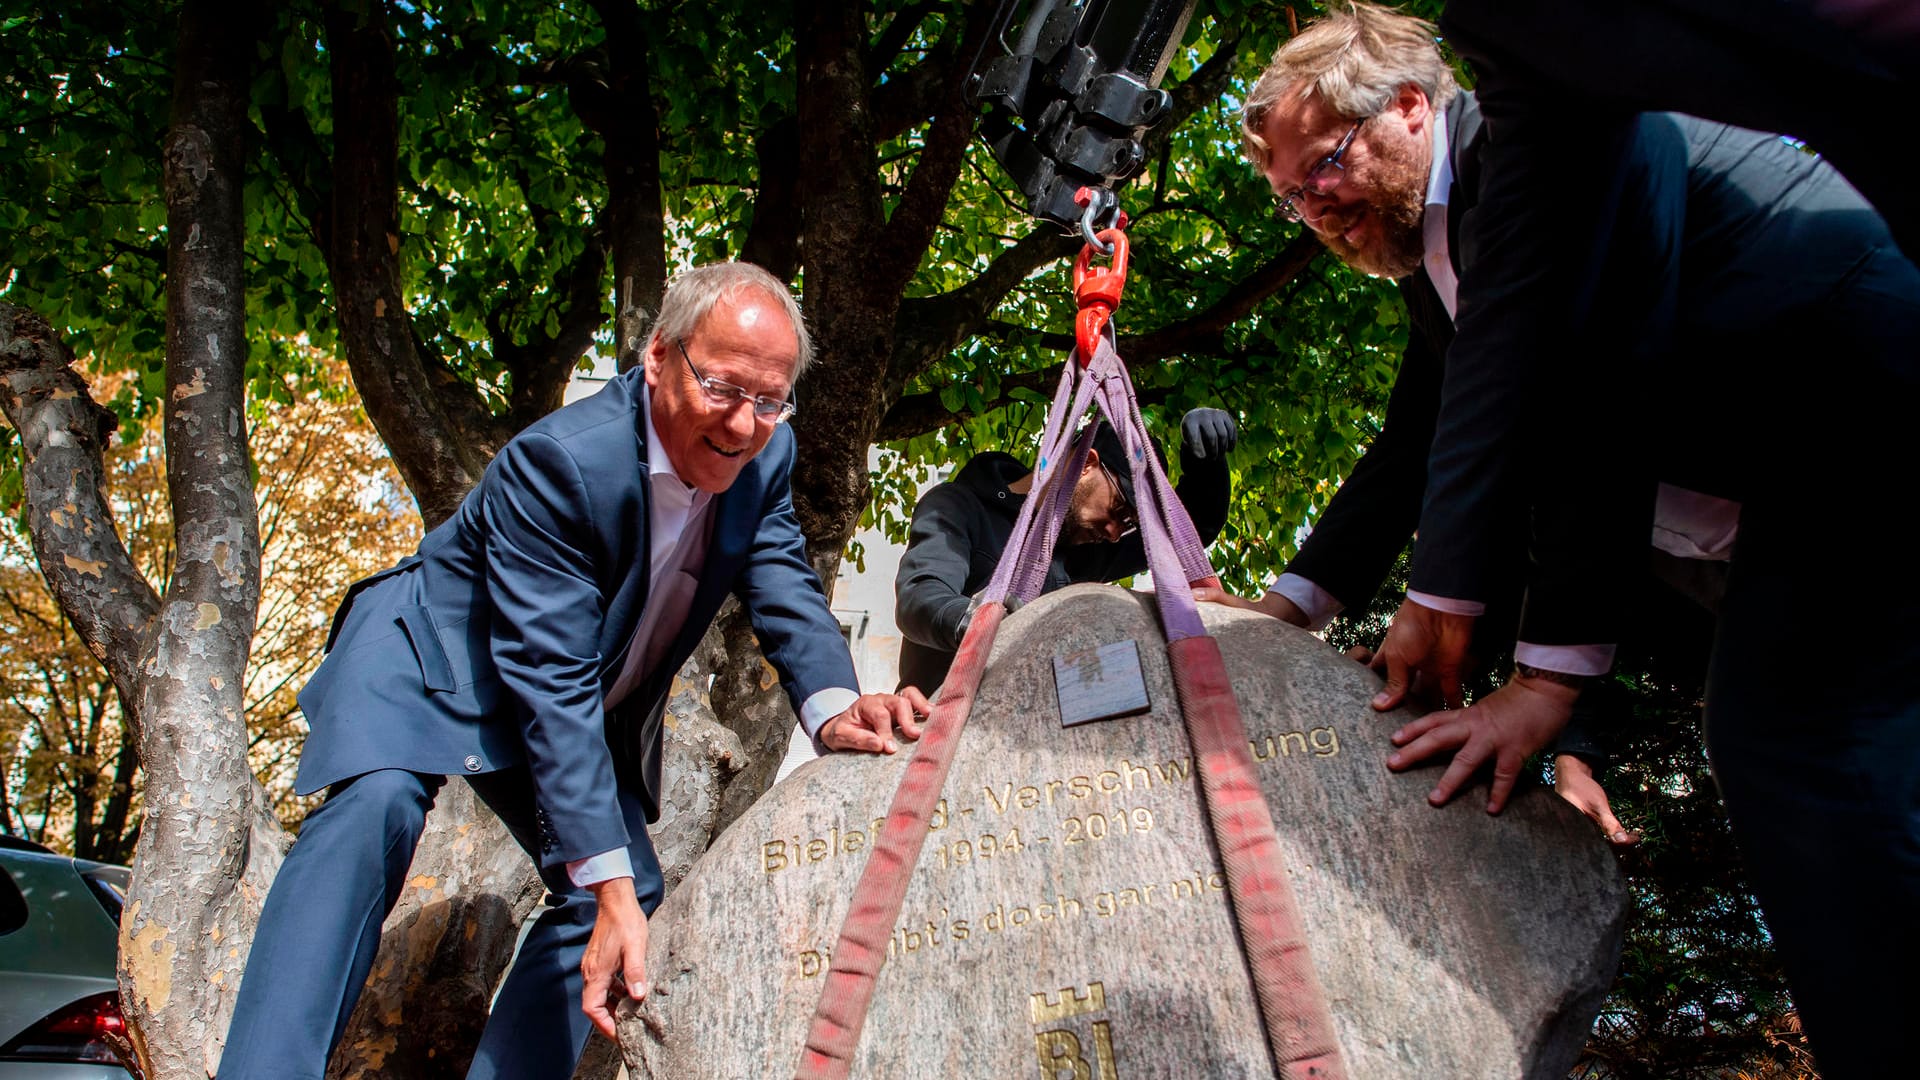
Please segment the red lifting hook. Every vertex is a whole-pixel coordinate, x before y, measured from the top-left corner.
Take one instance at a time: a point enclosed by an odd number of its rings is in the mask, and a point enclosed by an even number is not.
[[[1129,248],[1125,232],[1127,218],[1123,210],[1118,215],[1114,225],[1097,233],[1094,238],[1111,248],[1110,253],[1102,253],[1091,243],[1084,245],[1076,260],[1073,271],[1073,286],[1079,309],[1076,321],[1076,344],[1080,364],[1084,368],[1090,364],[1102,332],[1120,301],[1126,277]],[[1091,262],[1095,254],[1111,254],[1111,266],[1104,268],[1092,267]],[[1074,198],[1084,208],[1092,197],[1090,189],[1082,187]]]

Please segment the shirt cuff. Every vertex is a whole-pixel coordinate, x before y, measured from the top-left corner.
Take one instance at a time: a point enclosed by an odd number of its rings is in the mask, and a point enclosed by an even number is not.
[[[1409,589],[1406,594],[1408,599],[1424,607],[1447,613],[1473,617],[1479,617],[1485,613],[1485,604],[1482,602],[1449,598]]]
[[[817,737],[819,730],[828,720],[844,711],[854,703],[860,696],[856,690],[835,687],[821,690],[810,696],[802,705],[799,716],[802,727],[815,742],[817,752],[824,753],[830,752],[820,744]]]
[[[1604,675],[1612,668],[1617,645],[1576,645],[1548,646],[1518,641],[1515,646],[1514,657],[1516,663],[1569,675],[1594,676]]]
[[[1306,615],[1308,621],[1305,628],[1316,632],[1322,630],[1331,619],[1342,611],[1344,606],[1338,599],[1309,579],[1294,573],[1281,573],[1268,587],[1267,591],[1277,593],[1290,601]]]
[[[576,887],[586,888],[604,881],[624,877],[633,878],[633,870],[629,854],[625,848],[616,848],[587,858],[567,861],[566,867],[569,879]]]

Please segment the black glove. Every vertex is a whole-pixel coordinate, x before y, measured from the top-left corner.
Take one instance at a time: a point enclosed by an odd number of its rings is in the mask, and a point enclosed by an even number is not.
[[[1183,449],[1196,460],[1221,459],[1236,445],[1238,434],[1237,424],[1231,414],[1223,410],[1211,408],[1196,408],[1185,415],[1182,422]]]

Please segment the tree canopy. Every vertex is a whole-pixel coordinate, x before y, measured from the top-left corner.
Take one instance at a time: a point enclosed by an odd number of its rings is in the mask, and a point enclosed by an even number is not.
[[[298,3],[280,6],[253,46],[245,192],[249,399],[260,409],[322,374],[302,344],[342,352],[429,523],[449,509],[505,436],[557,404],[560,387],[590,351],[613,355],[657,299],[668,267],[723,257],[750,258],[797,282],[822,340],[823,365],[800,390],[802,442],[837,445],[799,478],[797,493],[815,541],[837,549],[861,513],[898,531],[911,505],[913,471],[987,448],[1024,449],[1065,352],[1072,313],[1064,261],[1079,244],[1029,220],[985,148],[969,140],[972,115],[957,90],[984,20],[977,4],[806,5],[801,19],[750,4],[463,3]],[[1154,133],[1147,172],[1124,191],[1136,252],[1118,328],[1157,429],[1170,434],[1185,408],[1214,404],[1239,414],[1246,440],[1234,459],[1240,494],[1221,552],[1229,579],[1244,586],[1277,564],[1373,430],[1402,336],[1389,288],[1316,259],[1317,245],[1271,213],[1263,182],[1238,156],[1233,96],[1286,32],[1281,4],[1204,3],[1165,82],[1177,97],[1173,121]],[[56,318],[76,352],[142,376],[114,407],[132,417],[162,393],[164,221],[159,155],[176,44],[170,8],[103,1],[9,15],[6,149],[21,164],[0,180],[0,247],[10,300]],[[864,448],[855,434],[895,447],[907,468],[864,478]]]

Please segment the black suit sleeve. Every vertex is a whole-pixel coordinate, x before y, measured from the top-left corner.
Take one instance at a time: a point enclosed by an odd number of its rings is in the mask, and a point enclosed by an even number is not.
[[[1451,333],[1444,310],[1423,272],[1400,283],[1412,326],[1381,429],[1321,515],[1301,550],[1285,570],[1315,582],[1351,610],[1365,608],[1403,551],[1419,517],[1441,388],[1441,350]]]
[[[1461,284],[1456,336],[1448,352],[1410,587],[1449,598],[1485,601],[1498,586],[1499,531],[1524,507],[1531,513],[1534,562],[1520,638],[1542,644],[1596,644],[1617,641],[1626,616],[1621,599],[1642,566],[1651,524],[1653,485],[1637,399],[1658,385],[1652,361],[1670,348],[1687,189],[1687,147],[1671,118],[1588,115],[1576,126],[1524,103],[1507,110],[1482,94],[1488,134],[1481,161],[1483,191],[1460,225]]]

